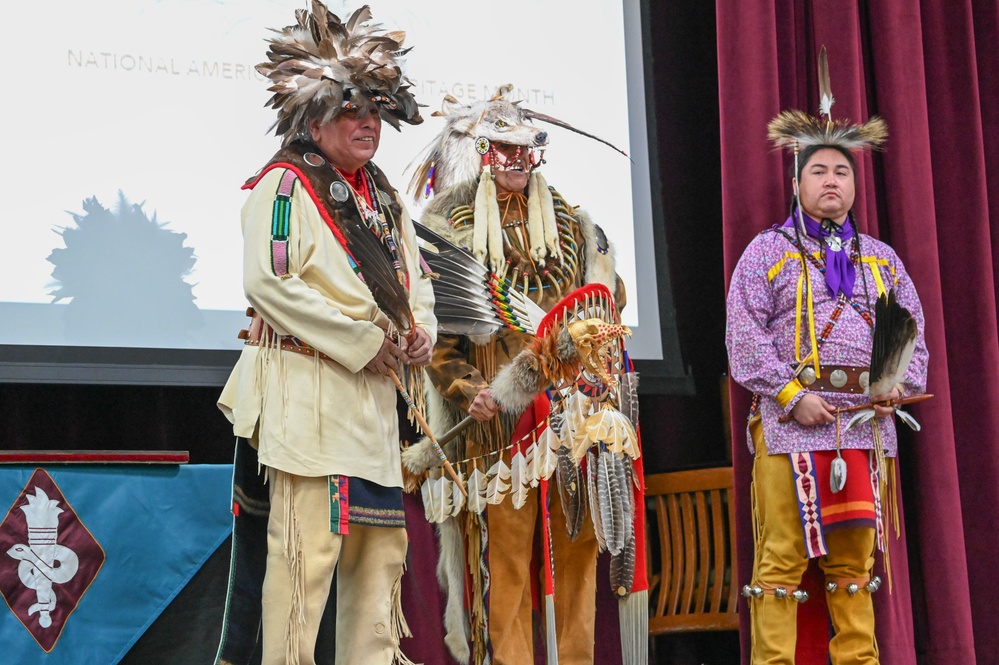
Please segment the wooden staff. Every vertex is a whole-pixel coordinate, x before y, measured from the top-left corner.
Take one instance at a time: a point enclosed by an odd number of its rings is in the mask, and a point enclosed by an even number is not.
[[[417,408],[412,398],[393,369],[389,368],[388,372],[395,384],[399,392],[406,402],[408,407],[413,413],[419,425],[430,441],[445,470],[451,478],[458,486],[464,497],[468,496],[466,489],[435,438],[429,426],[423,416]]]
[[[837,414],[856,411],[871,408],[875,406],[896,407],[907,404],[917,403],[933,397],[933,394],[924,394],[907,397],[904,397],[892,400],[882,400],[845,407],[838,408],[833,412]],[[790,422],[795,419],[790,413],[777,419],[779,423],[785,423]]]

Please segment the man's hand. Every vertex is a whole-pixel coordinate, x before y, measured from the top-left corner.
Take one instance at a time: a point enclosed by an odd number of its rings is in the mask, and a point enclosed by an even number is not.
[[[469,408],[469,414],[478,421],[482,422],[487,421],[494,417],[500,411],[499,406],[493,399],[488,388],[480,391],[473,400]]]
[[[404,354],[403,360],[406,364],[420,366],[425,366],[429,364],[432,357],[433,347],[430,336],[423,328],[415,327],[409,337],[402,339],[401,348]]]
[[[398,371],[401,365],[400,361],[405,359],[405,355],[402,349],[386,336],[377,354],[365,365],[365,369],[383,375],[387,375],[390,369]]]
[[[791,411],[791,416],[800,424],[804,426],[811,426],[834,422],[835,418],[834,414],[835,408],[815,393],[805,393]]]
[[[900,394],[898,387],[894,387],[888,395],[880,396],[875,396],[871,398],[871,402],[890,400],[895,400],[899,398]],[[878,418],[885,417],[889,417],[894,415],[894,407],[886,406],[874,406],[875,412]]]

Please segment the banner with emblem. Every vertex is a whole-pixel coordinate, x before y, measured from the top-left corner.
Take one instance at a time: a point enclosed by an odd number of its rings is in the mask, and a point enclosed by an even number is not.
[[[187,465],[166,467],[53,465],[44,468],[27,466],[0,466],[0,592],[7,605],[0,608],[0,642],[3,646],[2,662],[65,665],[84,663],[117,663],[231,532],[231,465]]]

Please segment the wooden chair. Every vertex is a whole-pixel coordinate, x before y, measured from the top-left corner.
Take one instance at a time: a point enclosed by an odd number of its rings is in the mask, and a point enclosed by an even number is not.
[[[651,635],[689,631],[713,631],[738,630],[738,585],[735,581],[736,564],[733,490],[733,471],[731,467],[654,474],[646,478],[646,495],[648,511],[648,553],[651,608],[649,630]]]

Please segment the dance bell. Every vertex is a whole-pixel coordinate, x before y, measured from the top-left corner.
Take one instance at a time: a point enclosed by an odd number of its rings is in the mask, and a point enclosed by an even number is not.
[[[807,602],[809,598],[809,594],[805,590],[801,589],[796,589],[792,594],[792,596],[797,602],[802,603]]]
[[[838,585],[835,581],[831,581],[826,583],[826,591],[829,593],[833,593],[838,589]]]
[[[874,593],[881,587],[882,581],[879,576],[875,576],[867,583],[866,588],[869,593]]]
[[[854,595],[858,592],[860,587],[856,583],[852,583],[847,586],[847,590],[850,595]]]
[[[744,597],[749,598],[753,597],[758,598],[763,595],[763,590],[760,586],[756,585],[751,586],[747,584],[742,589],[741,593]]]
[[[782,587],[776,587],[774,590],[774,596],[779,599],[783,599],[788,596],[788,592],[786,588]]]

